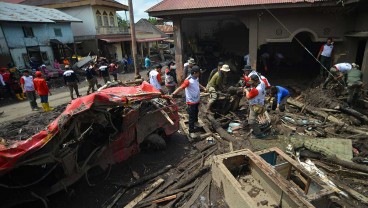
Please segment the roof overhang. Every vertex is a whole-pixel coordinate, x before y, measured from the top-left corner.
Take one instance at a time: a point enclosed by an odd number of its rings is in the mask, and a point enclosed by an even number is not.
[[[188,9],[172,10],[152,11],[148,10],[146,11],[150,16],[154,17],[163,18],[172,16],[183,15],[193,14],[216,13],[234,12],[245,11],[260,10],[267,9],[278,9],[301,8],[311,8],[325,6],[327,7],[332,6],[337,6],[336,1],[327,1],[325,2],[320,2],[312,4],[308,2],[296,3],[269,4],[248,5],[240,6],[225,7],[203,8],[196,8]],[[361,0],[346,0],[345,4],[355,3]]]
[[[95,6],[103,6],[110,7],[116,9],[116,11],[128,11],[129,9],[130,8],[126,5],[122,4],[118,2],[113,2],[101,0],[80,0],[80,1],[64,3],[59,3],[53,4],[43,5],[43,7],[60,9],[65,8],[77,7],[82,6],[90,5]]]
[[[167,39],[167,37],[162,37],[158,38],[145,38],[137,39],[137,42],[152,42],[159,41]]]
[[[361,31],[357,32],[352,32],[345,34],[346,37],[350,37],[361,38],[368,38],[368,31]]]

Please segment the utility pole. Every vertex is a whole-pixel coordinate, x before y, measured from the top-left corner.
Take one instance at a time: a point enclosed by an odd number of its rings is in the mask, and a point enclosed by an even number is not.
[[[135,76],[136,79],[140,79],[141,77],[139,73],[138,63],[137,54],[137,46],[135,30],[134,17],[132,0],[128,0],[129,11],[130,17],[130,23],[131,37],[131,41],[133,60],[134,64]]]

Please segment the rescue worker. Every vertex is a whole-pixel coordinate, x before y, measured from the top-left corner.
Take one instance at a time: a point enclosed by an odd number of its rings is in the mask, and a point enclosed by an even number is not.
[[[109,66],[103,65],[99,67],[99,73],[100,77],[102,77],[105,83],[105,84],[109,81],[111,81],[109,72],[108,67]]]
[[[190,71],[194,65],[195,63],[194,59],[190,58],[188,61],[188,63],[185,67],[184,65],[182,80],[184,80],[191,74]]]
[[[63,73],[63,77],[65,85],[68,86],[70,92],[70,96],[73,101],[74,99],[73,92],[73,88],[76,93],[77,97],[81,97],[80,96],[78,89],[79,80],[75,72],[71,69],[69,69]]]
[[[220,70],[224,64],[223,62],[219,62],[217,68],[213,69],[210,73],[208,80],[207,84],[208,83],[209,83],[211,79],[216,72],[220,71]]]
[[[210,112],[212,106],[217,99],[218,98],[217,91],[222,90],[223,90],[224,79],[225,73],[229,72],[230,70],[229,65],[224,64],[219,71],[216,72],[208,83],[206,87],[207,90],[210,94],[210,98],[207,105],[207,112]]]
[[[177,85],[176,70],[176,68],[175,63],[170,63],[166,69],[165,72],[165,85],[168,91],[168,93],[169,95],[173,93],[174,92]]]
[[[266,77],[263,76],[258,73],[248,65],[246,65],[243,70],[244,72],[243,76],[243,80],[245,84],[245,85],[249,87],[250,85],[246,83],[251,79],[249,78],[253,75],[254,75],[258,76],[259,80],[263,81],[261,83],[265,89],[269,89],[269,88],[271,85]]]
[[[267,135],[261,132],[261,130],[257,120],[258,117],[263,115],[265,111],[265,109],[264,105],[266,92],[265,93],[265,88],[257,75],[254,74],[250,76],[250,80],[246,83],[251,85],[250,89],[245,88],[244,91],[245,95],[248,100],[249,104],[249,108],[248,123],[252,129],[253,131],[252,133],[255,137],[260,139],[266,137]]]
[[[113,77],[115,82],[116,80],[117,82],[118,68],[119,66],[117,64],[113,63],[112,62],[109,66],[109,71]]]
[[[33,77],[29,75],[29,71],[28,70],[24,70],[23,75],[20,79],[21,86],[24,93],[26,93],[28,99],[30,103],[31,107],[33,111],[38,111],[39,109],[36,102],[36,97],[35,88],[33,80]]]
[[[90,64],[90,65],[86,70],[86,79],[88,83],[87,95],[91,94],[90,93],[90,90],[92,90],[92,93],[96,91],[98,89],[97,84],[98,84],[97,77],[97,73],[96,73],[94,64]],[[96,89],[93,87],[96,86]]]
[[[196,136],[195,132],[198,130],[195,127],[195,123],[198,122],[199,105],[200,101],[200,90],[206,91],[205,87],[204,87],[199,83],[200,69],[198,66],[194,66],[191,70],[190,75],[184,80],[183,84],[172,93],[172,97],[176,95],[180,92],[184,90],[185,90],[186,102],[188,106],[187,111],[189,115],[189,131],[190,135],[188,135],[192,138],[195,138]]]
[[[318,61],[320,58],[320,62],[322,65],[320,71],[320,73],[321,77],[325,77],[326,73],[326,69],[330,69],[332,61],[333,52],[334,46],[332,40],[332,38],[328,38],[326,43],[322,45],[318,54],[317,57]]]
[[[272,86],[270,89],[271,93],[271,97],[274,97],[274,100],[272,104],[272,110],[274,110],[284,112],[285,110],[285,106],[287,102],[287,100],[290,96],[290,94],[288,90],[287,89],[280,86]]]
[[[358,65],[354,65],[354,66],[347,74],[347,79],[348,97],[347,102],[350,107],[354,104],[354,101],[357,101],[360,97],[362,87],[363,89],[363,84],[362,80],[363,76],[362,71],[361,73],[360,68]]]
[[[325,90],[329,82],[333,79],[337,81],[341,84],[344,84],[342,79],[348,72],[349,71],[354,67],[352,66],[356,66],[356,64],[344,63],[340,63],[336,64],[330,68],[330,73],[324,83],[322,88]]]
[[[35,90],[39,96],[41,101],[41,104],[44,110],[44,112],[52,111],[54,109],[49,106],[48,97],[49,94],[52,95],[44,78],[42,78],[42,73],[39,71],[38,71],[35,73],[36,77],[33,81],[34,83]]]
[[[0,72],[3,78],[3,80],[5,83],[6,84],[5,87],[7,89],[9,96],[13,97],[14,93],[11,88],[10,81],[11,83],[10,77],[11,73],[9,71],[6,67],[2,67],[0,70]],[[16,96],[18,100],[20,100],[17,94]]]
[[[161,83],[162,83],[161,72],[162,66],[159,64],[155,66],[154,70],[151,70],[149,73],[149,80],[151,85],[158,90],[163,94]]]

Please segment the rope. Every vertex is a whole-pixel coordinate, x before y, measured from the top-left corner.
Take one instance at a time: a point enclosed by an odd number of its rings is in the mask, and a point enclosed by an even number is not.
[[[297,37],[294,37],[297,41],[304,49],[305,50],[312,56],[314,60],[318,62],[321,67],[330,75],[335,79],[336,78],[321,62],[311,53]],[[273,14],[270,10],[266,8],[264,4],[262,4],[262,6],[277,22],[291,35],[292,35],[291,31]],[[338,83],[345,87],[345,84],[343,80],[339,80]],[[343,83],[339,82],[342,81],[343,81]]]

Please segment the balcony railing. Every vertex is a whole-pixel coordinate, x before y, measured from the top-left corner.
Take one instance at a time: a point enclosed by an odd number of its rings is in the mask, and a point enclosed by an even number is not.
[[[120,34],[129,34],[129,32],[130,32],[128,28],[113,27],[113,26],[106,27],[100,26],[102,27],[96,27],[96,31],[97,35],[103,35]]]

